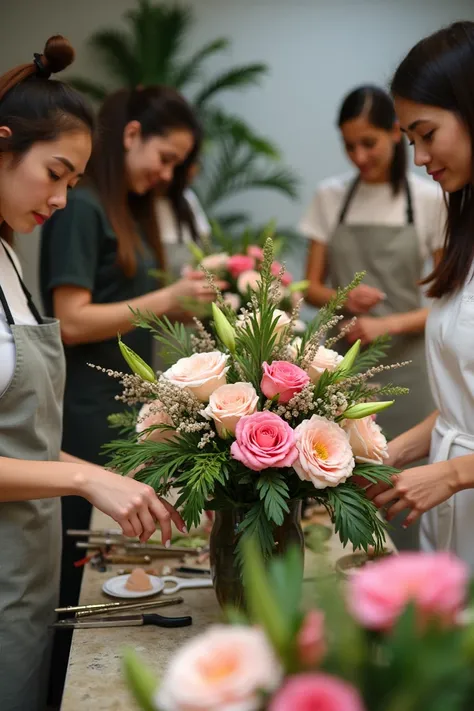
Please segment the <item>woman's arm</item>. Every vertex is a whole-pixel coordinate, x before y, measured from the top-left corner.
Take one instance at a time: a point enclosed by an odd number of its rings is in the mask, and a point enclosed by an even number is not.
[[[306,278],[309,282],[309,285],[305,295],[306,301],[310,304],[317,307],[323,306],[336,294],[336,290],[325,286],[324,284],[327,268],[327,245],[321,242],[311,240],[309,248],[309,252],[307,261]]]
[[[389,462],[390,466],[401,469],[416,461],[425,458],[429,454],[432,431],[435,425],[439,413],[436,409],[427,418],[417,425],[394,439],[389,444],[389,448],[390,458]]]
[[[206,280],[201,278],[182,279],[167,287],[130,300],[106,304],[92,303],[92,295],[89,289],[73,286],[61,286],[54,289],[53,298],[54,314],[60,321],[63,342],[67,345],[74,345],[105,340],[116,336],[118,332],[126,333],[134,328],[131,308],[143,311],[150,311],[159,316],[179,309],[182,297],[192,298],[202,302],[209,302],[215,299],[215,293],[209,286]],[[223,285],[218,281],[218,287]]]
[[[60,462],[24,460],[0,457],[0,502],[23,501],[71,495],[81,496],[115,520],[121,527],[126,536],[137,537],[146,542],[156,529],[156,521],[160,526],[165,546],[171,538],[171,519],[180,530],[185,531],[184,522],[171,505],[159,498],[151,487],[127,477],[120,476],[94,465],[88,464],[62,453]]]

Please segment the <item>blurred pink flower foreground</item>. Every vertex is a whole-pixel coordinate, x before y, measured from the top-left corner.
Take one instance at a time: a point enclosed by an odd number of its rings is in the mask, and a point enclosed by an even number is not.
[[[335,677],[322,673],[293,675],[284,685],[271,702],[269,706],[269,711],[364,711],[364,707],[357,690],[347,683]]]

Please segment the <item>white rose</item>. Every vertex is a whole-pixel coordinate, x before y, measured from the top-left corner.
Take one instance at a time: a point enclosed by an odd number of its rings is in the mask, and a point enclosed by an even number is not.
[[[259,711],[263,702],[262,693],[275,691],[281,680],[281,668],[262,630],[253,627],[216,625],[181,647],[173,658],[165,674],[164,681],[155,696],[156,707],[163,711]]]
[[[254,388],[250,383],[239,382],[234,384],[227,384],[220,387],[211,394],[208,405],[202,412],[203,415],[214,420],[218,434],[222,437],[226,437],[226,432],[235,434],[235,428],[239,420],[244,416],[250,415],[256,412],[258,403],[258,396]]]
[[[218,351],[214,351],[209,353],[196,353],[189,357],[180,359],[162,375],[173,384],[181,388],[187,388],[196,398],[202,402],[207,402],[211,394],[218,388],[226,383],[226,374],[230,367],[226,365],[228,356]]]
[[[174,435],[172,431],[159,428],[154,430],[147,434],[142,434],[145,430],[153,425],[157,425],[164,424],[173,426],[173,422],[171,418],[164,408],[163,404],[158,399],[143,405],[138,415],[136,426],[136,431],[140,440],[147,439],[158,442],[165,441]]]
[[[212,254],[205,257],[201,262],[201,266],[206,269],[210,271],[218,271],[225,270],[227,266],[229,255],[225,253],[220,253],[216,254]]]
[[[308,373],[313,383],[316,383],[320,378],[323,372],[327,370],[331,372],[335,371],[340,363],[343,359],[343,356],[337,353],[336,351],[320,346],[317,351],[314,359],[308,369]]]
[[[274,309],[273,316],[273,320],[277,319],[275,327],[275,332],[277,336],[276,342],[278,342],[283,334],[284,330],[288,327],[291,321],[290,317],[283,311],[278,309]],[[247,316],[242,314],[237,317],[236,326],[238,327],[242,327],[246,325],[252,316],[253,315]],[[260,314],[257,310],[256,314],[257,322],[260,323]]]
[[[361,463],[377,464],[382,464],[384,459],[388,459],[387,441],[380,427],[374,420],[372,415],[364,418],[353,420],[345,420],[342,425],[348,436],[356,462]]]

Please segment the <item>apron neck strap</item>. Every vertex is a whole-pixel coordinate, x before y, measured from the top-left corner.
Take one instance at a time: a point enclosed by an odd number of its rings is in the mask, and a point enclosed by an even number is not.
[[[2,241],[3,248],[17,276],[23,292],[27,300],[28,306],[30,311],[36,320],[38,324],[43,324],[44,322],[42,317],[36,307],[34,303],[31,295],[23,281],[19,273],[14,261],[11,256],[8,249]],[[14,325],[14,320],[9,306],[3,290],[0,284],[0,301],[4,310],[6,319],[9,326]]]
[[[360,181],[360,176],[357,176],[355,180],[351,184],[347,193],[339,215],[338,224],[342,224],[345,219],[349,208]],[[406,219],[408,224],[413,225],[414,221],[413,203],[410,186],[407,178],[405,176],[404,186],[406,197]]]

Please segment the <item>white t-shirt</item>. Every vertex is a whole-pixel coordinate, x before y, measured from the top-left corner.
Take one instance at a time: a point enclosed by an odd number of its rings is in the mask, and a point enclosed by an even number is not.
[[[182,240],[180,237],[178,226],[170,201],[165,197],[160,197],[157,201],[157,213],[159,222],[161,239],[165,245],[190,242],[192,238],[188,225],[182,225]],[[203,209],[196,195],[192,190],[188,189],[184,194],[193,214],[199,236],[205,237],[210,235],[211,228]]]
[[[16,325],[35,325],[37,322],[30,310],[16,273],[2,245],[0,245],[0,284],[2,288]],[[4,392],[9,384],[14,374],[16,359],[16,351],[12,333],[8,324],[2,304],[0,302],[0,394]],[[11,255],[20,274],[22,273],[19,261],[12,249],[1,240]]]
[[[440,185],[410,172],[408,179],[411,192],[415,226],[420,244],[420,255],[424,262],[435,252],[443,246],[446,217],[446,209]],[[344,219],[345,224],[377,224],[395,226],[406,224],[406,193],[403,189],[394,197],[390,184],[371,184],[360,182],[356,189]],[[320,183],[311,203],[299,224],[299,229],[306,237],[322,243],[327,243],[336,227],[345,197],[354,178],[353,173],[326,179]]]

